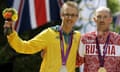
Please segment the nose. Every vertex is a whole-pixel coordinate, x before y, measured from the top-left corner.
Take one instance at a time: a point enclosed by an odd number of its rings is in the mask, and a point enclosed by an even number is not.
[[[70,15],[67,17],[70,19],[72,19],[72,16]]]
[[[101,17],[100,21],[104,21],[104,17]]]

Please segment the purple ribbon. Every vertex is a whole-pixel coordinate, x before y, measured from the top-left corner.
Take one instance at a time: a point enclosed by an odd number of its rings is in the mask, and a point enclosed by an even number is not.
[[[98,56],[100,64],[100,67],[104,67],[104,59],[107,52],[107,48],[109,43],[110,35],[110,33],[107,37],[107,39],[104,46],[103,47],[103,57],[101,54],[100,45],[99,47],[98,37],[96,37],[96,47],[98,51]]]
[[[70,40],[69,45],[66,51],[66,56],[64,53],[64,44],[62,36],[62,29],[59,30],[60,36],[60,43],[61,51],[62,61],[62,65],[66,65],[66,62],[71,48],[72,44],[73,34],[73,30],[72,33],[70,35]]]

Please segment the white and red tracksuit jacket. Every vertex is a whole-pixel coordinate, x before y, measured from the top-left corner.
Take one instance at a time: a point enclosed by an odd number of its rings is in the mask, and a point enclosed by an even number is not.
[[[90,33],[86,33],[86,34],[82,36],[79,49],[79,56],[84,58],[84,72],[98,72],[98,70],[100,66],[98,55],[98,49],[96,49],[96,32],[92,32]],[[105,60],[104,65],[104,66],[107,71],[108,72],[120,72],[120,35],[114,32],[109,32],[110,34],[109,45],[108,43],[106,55],[104,59]],[[100,47],[101,53],[103,56],[103,47],[106,41],[106,37],[105,39],[106,33],[102,36],[98,36],[99,45]],[[79,60],[78,61],[79,63]]]

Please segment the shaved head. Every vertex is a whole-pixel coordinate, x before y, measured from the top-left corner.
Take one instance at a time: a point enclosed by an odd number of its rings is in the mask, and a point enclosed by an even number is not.
[[[111,15],[109,16],[112,16],[111,10],[107,7],[100,7],[96,9],[95,14],[96,16],[96,13],[103,11],[107,12]]]

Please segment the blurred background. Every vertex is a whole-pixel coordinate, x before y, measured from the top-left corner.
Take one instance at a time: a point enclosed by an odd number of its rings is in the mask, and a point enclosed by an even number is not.
[[[39,52],[33,55],[27,55],[16,53],[9,45],[5,36],[4,37],[3,28],[4,20],[2,16],[2,12],[5,8],[12,7],[16,9],[18,11],[19,17],[18,21],[14,24],[16,30],[19,34],[20,37],[25,40],[28,40],[32,38],[40,32],[46,28],[52,26],[56,25],[60,25],[61,21],[59,15],[60,8],[63,3],[69,0],[0,0],[0,70],[3,72],[39,72],[39,70],[41,63],[42,59],[41,56],[41,52]],[[99,7],[100,6],[106,6],[110,8],[112,12],[113,16],[113,22],[111,25],[111,30],[116,32],[119,33],[120,33],[120,0],[72,0],[70,1],[75,1],[78,3],[79,11],[80,9],[79,18],[77,22],[76,21],[75,29],[80,31],[82,34],[92,31],[96,29],[96,26],[92,19],[95,9]],[[80,72],[80,68],[76,68],[76,72]]]

